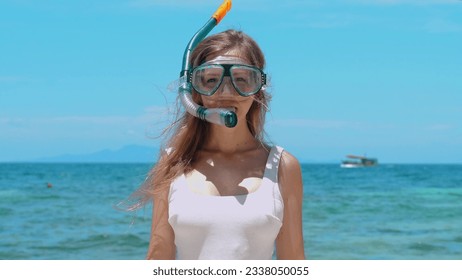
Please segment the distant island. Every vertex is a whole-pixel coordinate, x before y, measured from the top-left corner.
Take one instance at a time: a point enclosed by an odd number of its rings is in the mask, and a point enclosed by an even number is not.
[[[78,163],[147,163],[154,163],[157,159],[159,147],[154,147],[135,145],[128,145],[116,150],[105,149],[97,152],[87,154],[68,154],[50,157],[40,158],[31,161],[35,162]]]
[[[159,153],[159,147],[152,146],[132,145],[127,145],[117,149],[105,149],[96,152],[85,154],[66,154],[54,156],[37,158],[29,160],[25,162],[50,163],[154,163],[157,161]],[[338,160],[319,161],[311,159],[307,159],[302,157],[298,160],[304,164],[310,164],[323,163],[336,164]]]

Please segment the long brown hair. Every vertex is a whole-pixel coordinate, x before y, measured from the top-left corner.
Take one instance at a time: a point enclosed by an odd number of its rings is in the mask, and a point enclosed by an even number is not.
[[[189,171],[196,152],[205,141],[208,134],[209,123],[193,116],[183,110],[177,113],[176,121],[164,131],[166,139],[161,148],[161,154],[156,164],[150,171],[143,185],[130,197],[131,205],[126,209],[131,210],[136,210],[152,200],[153,196],[169,187],[172,181],[180,175]],[[235,30],[228,30],[205,38],[194,50],[191,56],[191,60],[193,67],[204,63],[207,57],[213,57],[231,51],[246,59],[250,64],[264,70],[265,65],[265,58],[260,48],[254,40],[243,32]],[[247,115],[247,122],[250,132],[256,139],[263,143],[264,141],[264,128],[265,116],[268,109],[268,104],[271,98],[264,88],[252,97],[255,99]],[[199,94],[193,91],[192,93],[194,101],[201,105]]]

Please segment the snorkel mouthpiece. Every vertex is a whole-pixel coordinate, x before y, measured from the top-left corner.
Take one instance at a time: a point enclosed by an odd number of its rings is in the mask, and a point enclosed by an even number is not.
[[[237,118],[236,114],[233,109],[224,108],[220,108],[210,109],[200,106],[197,109],[197,117],[203,120],[209,121],[209,122],[218,124],[223,125],[230,128],[235,127],[237,123]]]
[[[224,123],[226,127],[235,127],[237,124],[237,116],[235,112],[231,111],[227,110],[229,111],[226,111],[222,112],[222,119],[224,119]]]
[[[226,108],[207,108],[199,105],[192,100],[192,86],[190,81],[189,83],[187,78],[192,68],[190,57],[191,54],[194,49],[207,35],[224,17],[231,8],[232,4],[232,0],[225,0],[203,27],[196,32],[189,42],[184,52],[182,68],[180,75],[180,84],[178,90],[181,101],[187,112],[194,116],[212,123],[223,125],[230,128],[236,126],[237,122],[237,117],[234,110]]]

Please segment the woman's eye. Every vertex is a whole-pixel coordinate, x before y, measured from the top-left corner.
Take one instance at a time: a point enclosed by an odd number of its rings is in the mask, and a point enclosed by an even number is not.
[[[208,78],[207,80],[206,78],[206,83],[216,83],[217,81],[217,79],[215,78]]]
[[[236,82],[245,83],[247,82],[247,79],[243,77],[237,77],[235,78]]]

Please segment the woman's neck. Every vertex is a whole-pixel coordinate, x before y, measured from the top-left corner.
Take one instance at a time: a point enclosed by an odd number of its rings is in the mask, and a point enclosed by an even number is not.
[[[256,148],[260,146],[260,142],[252,135],[246,123],[241,121],[235,128],[230,128],[223,126],[212,124],[209,131],[209,135],[207,137],[207,141],[204,143],[203,148],[205,150],[227,154],[232,154],[238,152],[242,152],[251,150]]]

